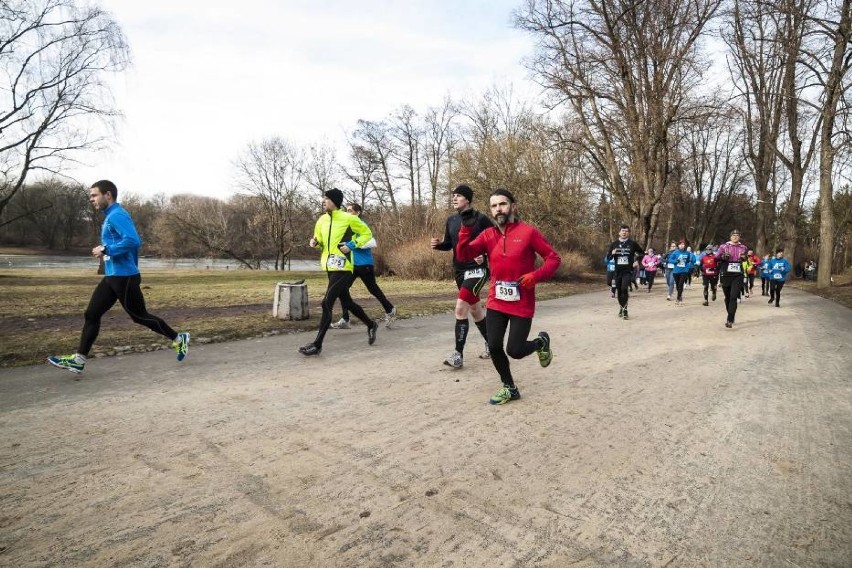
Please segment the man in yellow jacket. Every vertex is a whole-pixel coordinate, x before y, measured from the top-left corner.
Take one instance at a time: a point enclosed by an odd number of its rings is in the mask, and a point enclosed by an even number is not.
[[[321,304],[322,312],[318,333],[313,342],[299,348],[299,352],[307,356],[321,354],[324,337],[332,321],[332,309],[335,301],[339,298],[343,306],[367,326],[368,344],[371,345],[375,342],[378,323],[370,318],[359,305],[352,300],[349,290],[354,281],[352,254],[346,243],[352,241],[358,246],[366,245],[372,237],[371,229],[358,217],[340,210],[344,197],[339,189],[334,188],[325,192],[323,202],[323,214],[316,223],[313,236],[310,241],[310,246],[322,248],[321,264],[328,276],[328,286]]]

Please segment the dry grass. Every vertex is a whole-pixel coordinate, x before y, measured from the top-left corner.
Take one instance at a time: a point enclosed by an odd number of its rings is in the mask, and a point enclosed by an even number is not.
[[[319,305],[328,281],[324,273],[278,273],[271,271],[222,271],[150,270],[143,273],[142,284],[149,310],[162,317],[177,330],[189,330],[195,339],[214,342],[315,329],[319,318]],[[89,271],[69,270],[11,270],[0,273],[0,337],[0,366],[15,366],[42,362],[47,355],[71,353],[76,349],[87,301],[100,278]],[[397,307],[402,318],[452,312],[457,290],[451,280],[406,279],[390,277],[379,279],[380,287]],[[117,305],[104,318],[100,335],[92,353],[110,354],[129,346],[136,350],[153,350],[167,347],[169,341],[134,323]],[[273,318],[271,314],[275,282],[302,279],[307,281],[312,318],[304,321],[289,321]],[[540,285],[538,297],[546,299],[590,291],[590,285],[582,283],[554,282]],[[373,316],[381,316],[381,307],[359,281],[352,286],[353,297]],[[441,255],[442,266],[449,266],[449,257]]]

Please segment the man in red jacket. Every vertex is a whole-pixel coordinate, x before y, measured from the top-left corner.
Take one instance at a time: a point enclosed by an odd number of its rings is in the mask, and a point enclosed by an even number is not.
[[[487,339],[492,361],[504,385],[490,400],[490,404],[503,404],[521,397],[513,379],[507,355],[518,360],[536,352],[542,367],[547,367],[553,359],[548,333],[542,331],[532,340],[528,340],[535,308],[535,284],[553,277],[562,259],[538,229],[517,219],[515,198],[508,189],[499,188],[490,195],[490,211],[497,225],[483,231],[472,239],[476,219],[472,213],[462,212],[462,221],[456,253],[461,262],[469,261],[482,254],[488,255],[491,270],[486,319]],[[536,253],[544,259],[542,266],[535,268]],[[503,344],[507,329],[509,334],[505,352]]]

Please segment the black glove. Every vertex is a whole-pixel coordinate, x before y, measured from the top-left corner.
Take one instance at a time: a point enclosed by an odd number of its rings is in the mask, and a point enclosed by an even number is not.
[[[730,254],[726,252],[722,254],[720,258],[723,260],[730,260]]]
[[[463,225],[469,227],[476,225],[476,220],[475,211],[472,209],[466,209],[460,213],[461,220]]]

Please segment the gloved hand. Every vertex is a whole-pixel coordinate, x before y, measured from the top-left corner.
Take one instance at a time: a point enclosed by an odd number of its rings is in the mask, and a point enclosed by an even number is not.
[[[726,261],[729,260],[730,260],[730,254],[726,252],[720,256],[721,259]]]
[[[523,288],[529,289],[534,287],[536,283],[536,279],[534,273],[530,272],[523,275],[519,278],[519,286]]]
[[[463,225],[469,227],[474,226],[476,222],[475,212],[472,208],[468,208],[460,213],[461,220]]]

